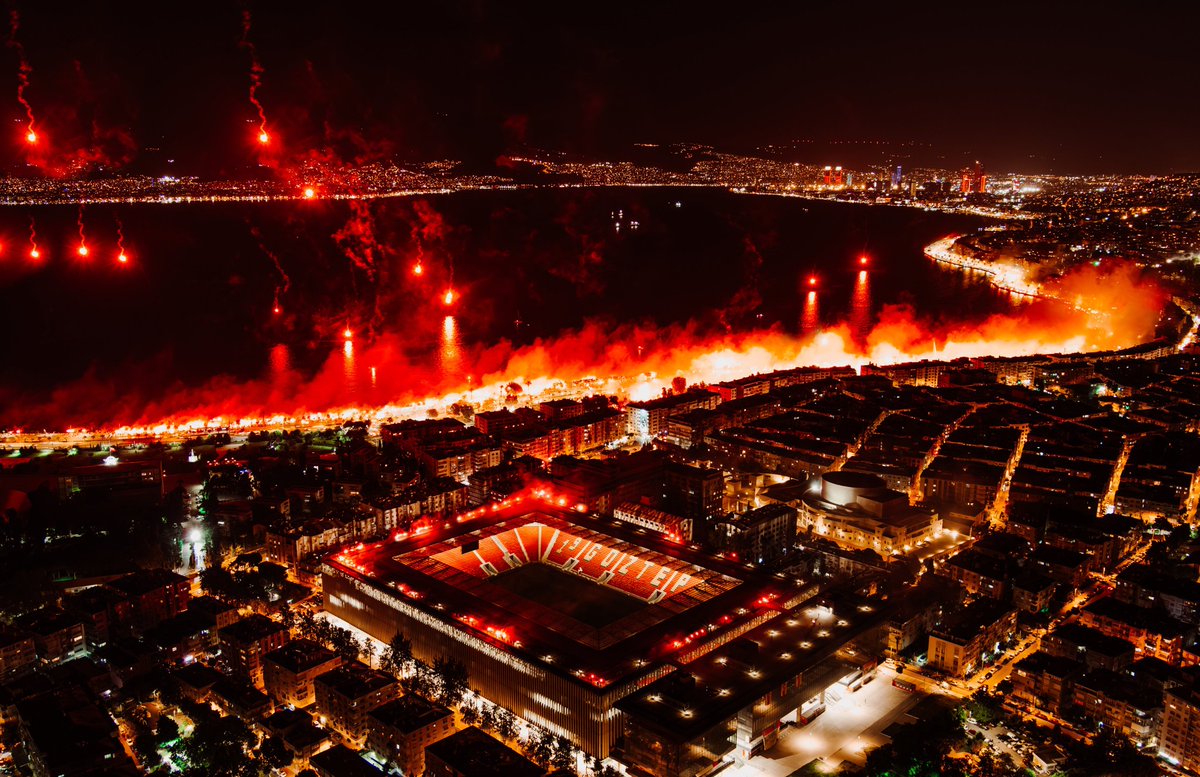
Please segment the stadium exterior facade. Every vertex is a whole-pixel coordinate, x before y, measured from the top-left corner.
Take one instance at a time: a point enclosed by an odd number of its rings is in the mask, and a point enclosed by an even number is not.
[[[411,640],[414,656],[429,663],[442,656],[459,660],[467,667],[470,687],[529,721],[566,736],[587,752],[605,758],[623,731],[623,715],[616,706],[622,699],[675,670],[677,666],[739,637],[777,614],[763,605],[776,598],[772,580],[749,570],[561,507],[561,501],[550,498],[470,512],[423,536],[402,538],[345,550],[323,564],[325,610],[384,642],[401,632]],[[536,602],[527,601],[494,584],[495,578],[523,564],[548,563],[563,572],[641,599],[643,603],[614,622],[590,626]]]

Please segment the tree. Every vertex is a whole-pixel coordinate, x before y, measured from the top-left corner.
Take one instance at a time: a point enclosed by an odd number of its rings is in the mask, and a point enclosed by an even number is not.
[[[553,755],[553,741],[550,734],[539,728],[530,725],[524,747],[526,755],[536,763],[544,768],[548,765]]]
[[[1161,772],[1152,758],[1136,749],[1126,740],[1117,735],[1110,728],[1105,728],[1093,739],[1091,744],[1077,744],[1070,756],[1066,770],[1069,775],[1082,777],[1152,777]]]
[[[135,736],[132,744],[132,748],[137,755],[142,764],[143,768],[148,770],[160,764],[161,759],[157,751],[157,743],[153,734],[147,733],[143,733]]]
[[[479,716],[478,726],[485,730],[491,730],[495,727],[496,721],[495,709],[490,705],[484,704]]]
[[[222,599],[236,603],[243,602],[248,598],[245,586],[238,583],[229,571],[217,565],[212,565],[200,572],[199,576],[201,584],[205,592]]]
[[[290,630],[296,627],[297,623],[297,617],[291,607],[284,603],[280,603],[276,610],[281,622],[286,628]]]
[[[551,763],[555,768],[564,769],[571,768],[575,763],[575,749],[573,743],[562,734],[554,736],[554,746],[553,753],[551,757]]]
[[[969,701],[965,704],[965,708],[978,723],[985,726],[996,720],[1001,713],[998,702],[983,689],[973,694]]]
[[[382,668],[399,677],[405,674],[412,659],[412,643],[404,634],[397,632],[390,641],[382,656]]]
[[[476,725],[480,719],[480,714],[477,708],[472,704],[464,704],[461,709],[462,722],[468,726]]]
[[[259,751],[260,756],[267,764],[276,769],[281,769],[291,765],[294,761],[294,754],[285,745],[280,737],[271,737],[264,740],[260,746]]]
[[[155,737],[157,741],[160,745],[164,745],[178,739],[180,734],[178,724],[169,716],[163,715],[159,721]]]
[[[277,590],[286,582],[287,576],[287,567],[270,562],[262,562],[257,565],[257,571],[265,584]]]
[[[423,662],[415,660],[412,662],[413,672],[401,682],[407,691],[431,699],[437,695],[438,682],[431,668]]]
[[[518,729],[516,718],[512,712],[505,708],[498,707],[495,717],[495,731],[503,740],[512,740],[516,736]]]
[[[468,675],[466,665],[459,660],[442,656],[436,659],[433,668],[433,672],[438,681],[440,689],[439,700],[449,706],[457,706],[468,689]]]
[[[253,774],[253,768],[246,755],[247,751],[256,740],[255,736],[241,720],[234,716],[227,716],[197,723],[191,737],[184,740],[186,757],[193,767],[188,773],[211,775],[234,775]]]
[[[352,633],[347,629],[332,626],[328,641],[335,652],[341,656],[345,662],[352,663],[358,660],[362,648]]]

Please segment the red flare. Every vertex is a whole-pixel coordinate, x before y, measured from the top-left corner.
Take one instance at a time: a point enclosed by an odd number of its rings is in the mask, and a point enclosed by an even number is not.
[[[31,127],[28,131],[25,137],[28,144],[36,144],[38,140],[38,136],[35,131]]]
[[[307,199],[312,199],[315,197],[316,193],[315,189],[311,187],[304,188],[303,197]]]
[[[808,281],[808,285],[811,287],[815,287],[818,281],[816,276],[809,276]]]
[[[30,249],[29,256],[33,259],[37,260],[40,256],[37,245],[37,237],[35,219],[31,216],[29,220],[29,235]]]
[[[859,260],[860,265],[865,266],[869,263],[868,257],[865,255],[861,256]]]
[[[421,276],[423,273],[423,265],[419,262],[413,266],[412,271],[415,276]]]
[[[269,142],[270,138],[267,132],[264,130],[258,134],[258,140],[260,144],[266,144]]]
[[[345,340],[351,340],[353,336],[352,330],[348,327],[344,329],[343,334]]]
[[[124,243],[123,225],[119,217],[115,218],[117,234],[117,247],[118,253],[117,260],[121,263],[127,263],[128,258],[125,252]]]
[[[86,257],[89,253],[86,241],[84,218],[84,208],[81,203],[78,210],[77,220],[79,239],[79,243],[77,252],[80,257]]]
[[[448,306],[453,304],[456,298],[454,290],[450,289],[445,292],[443,299],[444,304]]]

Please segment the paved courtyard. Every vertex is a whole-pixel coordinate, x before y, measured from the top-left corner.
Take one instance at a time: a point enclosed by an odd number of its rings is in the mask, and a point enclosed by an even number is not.
[[[845,697],[829,705],[824,713],[811,723],[801,728],[791,727],[784,729],[777,745],[748,764],[727,773],[739,777],[786,777],[816,758],[823,759],[831,771],[845,760],[857,765],[864,763],[866,752],[887,742],[880,732],[920,701],[922,695],[903,692],[891,685],[895,671],[881,666],[876,678],[857,692],[846,693]]]

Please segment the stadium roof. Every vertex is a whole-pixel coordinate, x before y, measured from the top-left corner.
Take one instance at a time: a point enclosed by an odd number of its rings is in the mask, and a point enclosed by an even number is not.
[[[423,533],[368,545],[351,546],[326,561],[326,570],[360,580],[406,604],[523,659],[594,688],[607,688],[627,677],[644,676],[730,631],[775,615],[781,602],[798,595],[794,584],[608,520],[574,512],[552,500],[515,497],[492,508],[475,510]],[[554,607],[542,590],[534,600],[496,582],[499,576],[540,562],[565,574],[577,576],[605,590],[604,595],[628,596],[634,602],[630,612],[598,628],[568,614],[568,607]]]

